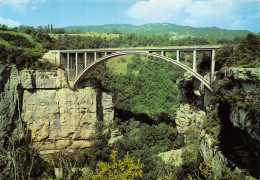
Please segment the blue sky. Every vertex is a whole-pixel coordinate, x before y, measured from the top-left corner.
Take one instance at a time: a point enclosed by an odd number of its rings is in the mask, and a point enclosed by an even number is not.
[[[91,25],[114,24],[132,24],[137,25],[149,23],[164,23],[166,22],[181,25],[185,25],[197,27],[210,27],[214,26],[225,29],[242,30],[249,30],[256,33],[260,31],[260,0],[0,0],[0,23],[12,26],[26,25],[35,26],[52,24],[56,27],[63,27],[71,25]]]

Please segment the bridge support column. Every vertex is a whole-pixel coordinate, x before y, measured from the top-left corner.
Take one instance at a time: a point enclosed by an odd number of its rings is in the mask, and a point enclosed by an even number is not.
[[[193,50],[193,69],[196,73],[197,72],[197,68],[196,65],[197,67],[196,62],[196,50]]]
[[[84,68],[88,67],[87,66],[87,53],[85,51],[84,56]]]
[[[78,73],[78,53],[75,54],[76,58],[76,64],[75,62],[76,66],[76,73],[75,74],[77,77]]]
[[[164,56],[166,56],[166,52],[165,51],[161,51],[161,55]]]
[[[176,58],[178,63],[180,60],[180,51],[178,50],[177,49],[176,54],[177,57]]]
[[[70,62],[70,58],[69,60],[70,53],[67,53],[67,69],[68,78],[69,80],[70,71],[69,73],[70,70],[70,66],[69,68]]]
[[[94,61],[98,60],[97,59],[97,52],[94,52]]]
[[[107,52],[105,52],[105,56],[107,56]]]
[[[211,66],[211,73],[210,84],[211,86],[214,81],[214,77],[215,65],[215,50],[212,50]]]

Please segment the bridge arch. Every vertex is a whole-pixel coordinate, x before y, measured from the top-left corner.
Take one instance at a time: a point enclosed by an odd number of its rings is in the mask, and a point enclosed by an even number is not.
[[[202,83],[206,86],[206,88],[213,92],[213,90],[207,80],[198,73],[189,67],[183,64],[178,61],[171,58],[154,53],[139,51],[140,52],[134,51],[121,51],[123,52],[118,52],[107,55],[100,58],[95,61],[94,61],[87,67],[81,71],[78,75],[73,81],[73,85],[74,87],[78,85],[86,76],[88,73],[98,65],[107,60],[115,57],[127,55],[145,55],[155,57],[160,59],[165,60],[174,64],[189,72],[195,77]]]

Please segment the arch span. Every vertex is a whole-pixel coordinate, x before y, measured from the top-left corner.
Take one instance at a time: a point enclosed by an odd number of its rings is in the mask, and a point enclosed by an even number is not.
[[[133,51],[126,51],[122,52],[118,52],[104,56],[94,61],[87,67],[81,71],[78,75],[73,81],[73,85],[75,86],[82,81],[89,72],[98,65],[104,61],[112,58],[115,57],[126,55],[130,55],[132,54],[137,55],[137,54],[141,55],[145,55],[155,57],[175,64],[180,67],[189,72],[204,84],[209,90],[213,92],[213,90],[210,85],[207,81],[206,79],[189,67],[183,64],[178,61],[171,58],[154,53],[139,51],[141,52]]]

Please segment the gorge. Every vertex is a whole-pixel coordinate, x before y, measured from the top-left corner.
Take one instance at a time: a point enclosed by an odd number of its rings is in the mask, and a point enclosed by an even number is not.
[[[95,133],[95,122],[99,121],[103,121],[107,128],[105,131],[111,132],[116,129],[111,128],[114,120],[114,107],[111,94],[99,90],[92,87],[86,87],[81,89],[73,90],[70,88],[64,71],[60,69],[54,72],[28,71],[19,71],[14,67],[1,67],[0,71],[1,77],[1,136],[12,134],[20,139],[28,130],[30,133],[30,141],[37,150],[43,155],[58,152],[62,150],[72,151],[78,149],[90,148],[91,144],[91,139]],[[205,89],[201,89],[200,83],[188,76],[178,84],[182,94],[180,99],[182,101],[176,116],[176,126],[178,133],[183,134],[187,142],[187,131],[191,126],[200,130],[198,149],[205,162],[211,157],[215,159],[214,166],[217,176],[221,175],[221,170],[223,165],[230,165],[234,168],[238,162],[240,168],[247,168],[255,177],[259,177],[258,170],[260,139],[258,125],[258,116],[252,111],[260,105],[252,104],[250,100],[257,99],[259,95],[260,79],[260,72],[259,68],[232,68],[220,71],[215,86],[219,97],[217,101],[212,94],[205,95]],[[212,127],[205,126],[205,119],[208,119],[216,109],[221,119],[220,124]],[[237,89],[240,97],[242,93],[245,99],[239,99],[234,104],[233,95]],[[239,156],[239,151],[231,151],[240,148],[240,152],[247,153],[246,160],[238,160]],[[219,139],[214,139],[215,131],[219,131],[220,135]],[[195,87],[192,92],[186,88],[191,86]],[[174,153],[170,156],[176,158],[180,155]],[[246,103],[257,107],[248,108]],[[221,100],[221,96],[225,96],[225,101]],[[5,143],[2,138],[1,145]],[[239,103],[245,101],[243,105]],[[197,99],[192,101],[189,99]]]

